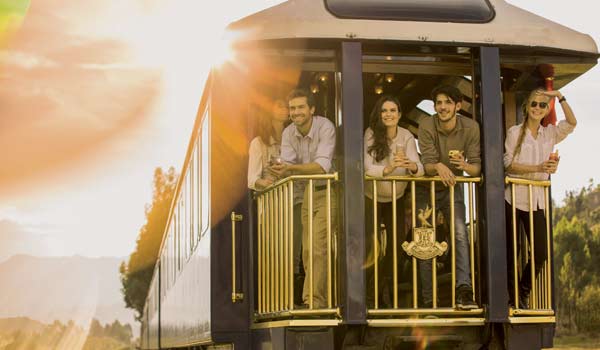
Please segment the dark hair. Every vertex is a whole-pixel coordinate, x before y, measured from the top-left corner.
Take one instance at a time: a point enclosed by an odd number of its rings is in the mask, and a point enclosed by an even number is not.
[[[434,103],[435,104],[437,96],[441,94],[443,94],[447,96],[455,103],[457,103],[462,102],[463,98],[463,94],[461,93],[459,89],[454,86],[450,85],[440,85],[433,89],[432,94],[431,92],[431,97]]]
[[[287,98],[287,102],[291,101],[293,99],[302,97],[306,97],[309,108],[315,107],[315,99],[313,95],[306,90],[304,89],[294,89],[288,94]]]
[[[258,120],[256,133],[259,138],[263,144],[269,146],[271,137],[277,139],[275,136],[275,130],[272,123],[273,116],[271,111],[266,112],[261,110]],[[285,104],[286,101],[282,98],[279,98],[272,101],[272,106],[279,101],[283,102]],[[291,121],[289,119],[284,123],[284,127],[290,124]]]
[[[367,152],[373,156],[377,162],[381,161],[389,155],[390,151],[387,138],[386,128],[381,119],[382,107],[385,102],[393,102],[398,108],[399,115],[401,112],[401,106],[399,101],[396,97],[389,95],[383,95],[376,103],[370,114],[369,126],[373,132],[373,136],[374,140],[372,145],[368,148]]]

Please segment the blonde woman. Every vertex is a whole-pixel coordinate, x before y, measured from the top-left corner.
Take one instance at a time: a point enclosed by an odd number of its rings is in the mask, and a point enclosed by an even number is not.
[[[558,157],[550,157],[555,145],[559,143],[572,133],[577,123],[575,116],[566,99],[559,91],[552,91],[534,90],[529,95],[522,106],[524,119],[523,123],[512,127],[508,130],[505,142],[504,164],[507,175],[532,180],[549,180],[549,175],[556,172],[559,161]],[[546,249],[547,243],[544,191],[542,187],[533,187],[532,203],[534,222],[534,248],[535,270],[537,276],[547,258]],[[510,187],[506,188],[505,194],[507,239],[508,281],[510,304],[514,307],[514,268],[512,222],[512,199]],[[517,217],[517,227],[523,225],[527,238],[530,236],[529,213],[530,206],[527,186],[516,186],[515,197],[515,202]],[[528,262],[519,281],[519,308],[529,308],[528,299],[531,288],[531,268]],[[560,121],[557,125],[542,126],[541,121],[550,111],[550,102],[551,98],[558,98],[559,103],[565,114],[565,120]]]

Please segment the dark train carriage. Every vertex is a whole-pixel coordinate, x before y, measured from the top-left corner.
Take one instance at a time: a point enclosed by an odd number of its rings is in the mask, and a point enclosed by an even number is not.
[[[597,64],[598,50],[591,38],[501,1],[465,0],[454,6],[442,1],[291,0],[233,23],[229,28],[234,38],[235,56],[212,71],[207,81],[171,210],[142,323],[142,345],[143,349],[195,348],[280,349],[385,349],[440,348],[478,349],[483,346],[517,349],[551,347],[555,324],[552,259],[535,280],[529,309],[508,308],[504,188],[520,181],[505,177],[502,164],[504,132],[522,119],[518,108],[529,90],[540,85],[561,88]],[[399,124],[416,135],[419,123],[433,113],[429,92],[440,83],[456,86],[464,95],[461,114],[478,122],[481,130],[482,177],[464,177],[451,193],[463,190],[466,199],[470,273],[476,309],[457,310],[454,290],[455,254],[451,248],[445,258],[436,261],[432,280],[436,297],[432,306],[425,307],[420,297],[415,257],[406,257],[393,268],[394,299],[387,306],[378,297],[379,280],[365,278],[365,270],[379,270],[380,242],[396,240],[396,229],[366,228],[364,187],[407,182],[405,229],[416,230],[415,187],[424,185],[433,190],[441,185],[438,177],[368,177],[363,172],[363,134],[368,124],[368,114],[381,93],[397,96],[404,110]],[[248,143],[255,136],[257,119],[270,111],[271,102],[298,86],[308,89],[316,99],[317,114],[332,120],[337,130],[335,169],[331,174],[289,177],[258,193],[247,190]],[[311,299],[307,310],[294,304],[293,237],[295,183],[324,183],[329,207],[339,207],[338,214],[327,223],[327,306],[316,308]],[[434,236],[441,241],[443,217],[434,217]],[[454,225],[444,234],[448,243],[454,242]],[[529,248],[520,255],[519,269],[527,261]],[[551,183],[530,181],[526,185],[548,187]],[[395,258],[407,253],[394,250]],[[366,298],[374,290],[374,302]],[[313,271],[304,271],[309,280]]]

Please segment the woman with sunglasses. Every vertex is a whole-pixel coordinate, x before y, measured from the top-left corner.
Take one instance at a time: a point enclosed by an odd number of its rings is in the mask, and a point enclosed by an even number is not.
[[[508,176],[532,180],[549,180],[549,175],[556,172],[559,161],[558,157],[551,157],[554,146],[566,138],[574,129],[577,123],[575,116],[566,99],[559,91],[553,91],[533,90],[522,105],[524,119],[523,123],[512,127],[508,130],[505,142],[504,167]],[[536,277],[547,259],[547,240],[544,191],[543,187],[533,186],[532,194],[534,227],[534,256]],[[509,299],[511,306],[515,307],[513,254],[512,193],[509,185],[505,193]],[[528,186],[522,185],[516,185],[515,192],[515,199],[517,227],[523,226],[528,240],[530,235],[529,211],[530,207]],[[529,308],[528,299],[531,288],[531,267],[528,262],[519,281],[519,309]],[[555,125],[541,126],[542,119],[550,113],[550,102],[552,98],[557,98],[566,118]]]

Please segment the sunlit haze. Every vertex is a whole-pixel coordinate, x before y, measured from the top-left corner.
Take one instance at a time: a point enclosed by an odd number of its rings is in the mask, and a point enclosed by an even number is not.
[[[209,66],[226,57],[226,44],[222,41],[224,28],[228,22],[283,1],[267,0],[206,2],[194,0],[42,0],[22,7],[22,16],[0,16],[0,154],[0,262],[13,254],[28,254],[45,256],[126,256],[132,251],[139,229],[144,223],[144,206],[151,201],[152,175],[155,167],[181,166]],[[553,196],[560,201],[565,191],[583,186],[590,177],[599,180],[600,165],[586,155],[600,148],[600,138],[593,133],[600,128],[600,122],[593,104],[600,89],[600,71],[597,67],[563,89],[580,122],[575,134],[559,147],[562,158],[558,173],[553,179]],[[514,0],[509,2],[572,28],[591,35],[600,43],[600,29],[594,16],[600,5],[581,0],[571,2]],[[1,5],[14,0],[0,0]]]

